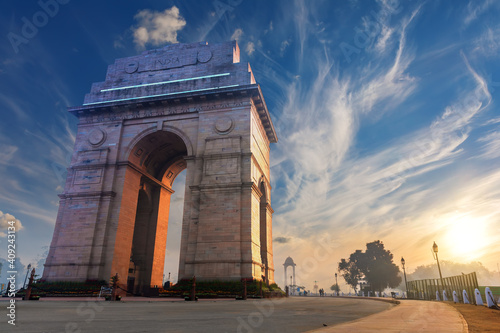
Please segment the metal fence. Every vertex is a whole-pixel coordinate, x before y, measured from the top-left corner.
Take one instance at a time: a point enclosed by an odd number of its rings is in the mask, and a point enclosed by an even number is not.
[[[475,272],[468,274],[464,274],[457,276],[449,277],[441,279],[429,279],[410,281],[407,282],[406,287],[408,298],[413,299],[436,300],[436,292],[439,292],[439,298],[443,301],[443,290],[446,290],[446,293],[448,300],[453,300],[453,291],[456,291],[458,297],[461,303],[463,300],[463,290],[466,290],[470,304],[476,304],[474,293],[475,289],[478,288],[478,280]]]

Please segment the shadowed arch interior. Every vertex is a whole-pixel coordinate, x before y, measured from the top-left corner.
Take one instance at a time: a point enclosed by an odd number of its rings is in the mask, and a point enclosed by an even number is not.
[[[161,286],[163,279],[163,269],[168,226],[168,219],[171,194],[173,193],[172,186],[176,176],[186,168],[184,158],[187,154],[186,146],[181,138],[172,132],[158,131],[142,138],[130,152],[129,161],[138,170],[142,173],[138,195],[131,252],[127,282],[128,292],[135,294],[148,294],[151,286]]]
[[[169,168],[179,161],[183,162],[183,157],[187,156],[187,149],[182,139],[177,135],[173,133],[164,131],[158,131],[142,138],[135,146],[130,153],[129,157],[129,161],[144,172],[158,180],[161,181],[163,176]]]

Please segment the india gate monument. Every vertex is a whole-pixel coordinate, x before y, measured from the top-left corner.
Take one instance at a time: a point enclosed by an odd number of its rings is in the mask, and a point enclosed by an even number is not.
[[[179,279],[218,280],[236,280],[248,278],[274,283],[272,236],[272,217],[269,155],[271,143],[277,142],[277,136],[260,87],[256,82],[249,64],[240,62],[240,50],[235,41],[218,44],[196,43],[170,45],[160,49],[145,51],[141,55],[116,60],[107,70],[105,81],[94,83],[82,106],[68,108],[79,120],[74,149],[64,190],[60,196],[60,204],[54,232],[43,275],[45,281],[67,281],[108,280],[118,272],[121,288],[138,293],[162,285],[172,184],[179,173],[186,169],[186,181],[180,249]]]

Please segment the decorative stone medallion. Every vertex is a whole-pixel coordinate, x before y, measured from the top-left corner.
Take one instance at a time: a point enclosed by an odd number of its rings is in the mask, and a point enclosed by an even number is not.
[[[139,66],[139,62],[137,61],[132,61],[128,63],[127,63],[124,68],[125,72],[129,74],[135,73],[138,70]]]
[[[212,53],[210,49],[207,48],[207,49],[200,50],[198,53],[197,58],[200,63],[205,63],[209,61],[212,57]]]
[[[214,127],[216,132],[220,134],[226,134],[232,131],[234,124],[233,120],[229,117],[228,116],[224,116],[216,120],[215,125]]]
[[[106,138],[106,134],[103,130],[99,129],[96,128],[91,131],[88,137],[88,141],[91,145],[95,147],[99,146],[103,144]]]

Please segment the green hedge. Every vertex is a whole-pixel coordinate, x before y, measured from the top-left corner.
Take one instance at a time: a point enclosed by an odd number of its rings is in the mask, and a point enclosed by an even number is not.
[[[44,296],[92,296],[100,293],[101,286],[108,284],[104,281],[96,281],[78,282],[61,281],[57,282],[39,282],[33,283],[31,295]],[[17,293],[18,296],[25,296],[25,290],[22,290]]]
[[[196,295],[202,297],[232,297],[240,295],[243,293],[243,283],[239,281],[229,281],[214,280],[210,281],[196,281]],[[160,295],[165,296],[183,296],[187,295],[191,292],[192,284],[192,280],[182,280],[167,290],[160,289]],[[260,287],[260,282],[255,280],[247,282],[247,295],[250,297],[259,295]],[[267,295],[271,294],[274,296],[284,295],[284,292],[275,284],[270,285],[269,287],[264,284],[262,286],[263,294]]]
[[[62,297],[67,296],[95,296],[99,294],[101,286],[108,286],[107,281],[96,281],[78,282],[60,281],[58,282],[37,282],[33,284],[32,295],[37,296],[58,296]],[[196,292],[197,296],[205,298],[232,297],[242,295],[243,291],[243,283],[239,281],[226,281],[215,280],[211,281],[196,281]],[[171,296],[182,297],[190,294],[192,284],[191,280],[182,280],[168,290],[159,289],[160,296]],[[284,293],[275,283],[268,287],[263,283],[262,290],[265,297],[275,297],[284,295]],[[248,297],[256,297],[260,295],[259,289],[260,287],[260,282],[255,280],[247,282],[247,293]],[[25,290],[21,290],[16,294],[21,297],[25,295]]]

